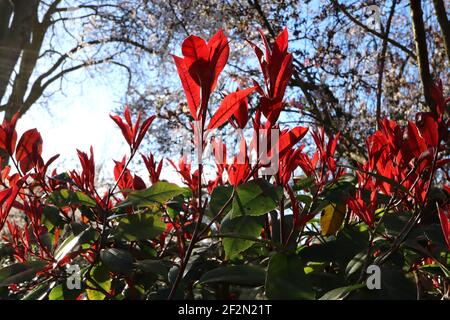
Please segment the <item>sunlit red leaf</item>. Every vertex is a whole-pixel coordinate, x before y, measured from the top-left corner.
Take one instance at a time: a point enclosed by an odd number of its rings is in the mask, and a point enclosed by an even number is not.
[[[240,103],[244,101],[257,87],[252,87],[246,89],[234,92],[226,96],[222,101],[220,106],[209,122],[208,129],[212,129],[217,128],[229,120],[234,113],[239,109]]]
[[[124,137],[127,143],[131,146],[133,143],[133,137],[131,128],[125,123],[123,122],[121,117],[117,115],[110,115],[111,119],[118,125],[121,130]]]
[[[211,93],[215,89],[218,77],[224,68],[228,60],[229,54],[229,49],[228,40],[223,32],[223,30],[219,30],[217,33],[212,36],[208,42],[208,47],[210,51],[209,61],[210,63],[210,67],[213,68],[214,79],[211,85]]]
[[[188,71],[182,58],[173,55],[173,58],[176,65],[177,69],[182,85],[183,89],[185,93],[189,109],[193,118],[196,120],[198,119],[198,110],[200,103],[200,86],[193,80]]]
[[[408,135],[407,139],[409,150],[413,156],[418,157],[426,150],[427,150],[427,147],[424,139],[420,133],[417,127],[413,122],[409,121],[408,124]]]
[[[285,57],[281,66],[279,70],[280,70],[276,79],[275,85],[273,90],[273,95],[277,97],[283,97],[287,86],[292,76],[292,64],[293,58],[292,54],[290,54]]]
[[[0,127],[0,149],[4,149],[10,155],[14,154],[17,138],[17,133],[15,128],[17,120],[18,120],[19,115],[18,113],[13,116],[13,117],[10,122],[6,121],[5,119]]]
[[[308,131],[308,128],[298,126],[290,130],[285,132],[280,135],[278,149],[279,147],[279,153],[280,157],[282,157],[286,151],[290,149],[304,137]]]
[[[421,134],[424,139],[426,144],[431,147],[437,147],[439,140],[439,126],[437,122],[431,113],[420,113],[417,122],[416,122]]]
[[[19,163],[20,169],[25,173],[27,172],[37,164],[41,156],[42,152],[42,145],[43,141],[41,136],[37,129],[32,129],[25,132],[22,136],[18,143],[16,153],[16,159]]]
[[[244,129],[247,123],[249,118],[248,103],[248,98],[246,97],[240,101],[239,106],[233,115],[239,128]]]

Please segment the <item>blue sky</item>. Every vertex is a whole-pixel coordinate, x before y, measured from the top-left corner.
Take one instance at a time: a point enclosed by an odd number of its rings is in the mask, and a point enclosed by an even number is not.
[[[113,160],[119,160],[128,152],[128,148],[120,131],[109,116],[116,109],[120,106],[119,100],[121,95],[123,96],[125,88],[119,84],[114,84],[114,79],[104,79],[100,81],[96,78],[85,77],[81,83],[72,78],[67,83],[68,87],[64,95],[59,92],[51,98],[48,106],[36,104],[19,120],[17,128],[19,136],[25,131],[32,128],[37,128],[41,134],[44,142],[43,149],[43,156],[45,160],[56,154],[60,154],[60,158],[54,164],[60,171],[72,169],[78,166],[78,161],[76,149],[87,152],[92,144],[94,151],[96,164],[101,167],[102,177],[112,178],[113,166]],[[162,176],[166,179],[179,183],[180,181],[171,167],[165,166]],[[143,166],[136,168],[143,178],[147,178]]]

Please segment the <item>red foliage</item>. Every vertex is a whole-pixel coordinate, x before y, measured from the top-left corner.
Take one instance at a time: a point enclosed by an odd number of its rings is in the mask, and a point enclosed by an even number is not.
[[[432,94],[436,104],[429,113],[420,113],[404,127],[395,121],[385,119],[379,122],[379,129],[366,139],[367,158],[363,161],[351,163],[340,158],[343,154],[339,148],[340,131],[333,135],[323,128],[311,128],[312,149],[306,148],[308,127],[283,128],[277,123],[284,106],[285,93],[292,75],[292,54],[288,52],[288,32],[285,28],[276,38],[272,48],[263,34],[264,50],[251,43],[262,70],[264,84],[233,92],[225,96],[206,127],[208,103],[229,56],[228,40],[221,30],[207,42],[196,36],[189,36],[182,44],[183,58],[173,56],[191,114],[195,133],[204,137],[205,128],[215,129],[229,123],[236,129],[244,129],[251,117],[253,138],[249,145],[242,134],[239,138],[240,154],[227,161],[225,142],[212,138],[216,175],[206,183],[202,162],[195,169],[184,155],[177,163],[168,159],[190,191],[161,181],[162,159],[157,162],[153,153],[141,155],[152,186],[148,190],[144,180],[128,168],[155,117],[151,116],[142,122],[139,113],[134,124],[127,106],[123,116],[111,115],[112,120],[117,124],[130,148],[130,154],[113,163],[115,184],[100,193],[96,186],[94,152],[91,146],[89,153],[77,150],[81,168],[58,176],[55,169],[48,177],[46,172],[57,156],[44,163],[42,156],[42,138],[36,129],[25,131],[17,144],[16,115],[10,122],[5,120],[0,127],[0,148],[10,156],[15,169],[8,166],[1,169],[0,212],[0,231],[6,223],[8,233],[2,238],[12,249],[17,262],[41,261],[46,265],[36,274],[46,279],[60,279],[63,267],[77,258],[82,259],[89,265],[89,273],[100,261],[105,249],[128,250],[125,260],[144,260],[167,259],[171,265],[179,264],[177,280],[169,279],[173,295],[182,277],[195,245],[221,229],[224,215],[239,209],[233,201],[248,201],[245,211],[262,204],[265,221],[256,232],[263,240],[259,245],[271,244],[267,249],[288,252],[292,241],[298,248],[322,244],[325,233],[304,232],[315,216],[339,205],[345,211],[337,221],[334,234],[349,225],[357,226],[361,223],[367,224],[369,258],[385,257],[391,253],[382,246],[376,247],[373,242],[385,215],[411,213],[412,217],[403,230],[425,224],[427,214],[440,222],[446,245],[450,250],[450,223],[447,181],[437,188],[444,196],[436,200],[430,196],[437,179],[448,178],[448,171],[445,167],[450,161],[445,153],[449,141],[448,98],[444,97],[442,82],[432,87]],[[140,279],[131,271],[118,272],[113,265],[107,273],[114,274],[114,280],[128,286],[133,297],[139,294]],[[278,172],[261,177],[261,189],[255,193],[239,186],[258,176],[258,172],[278,157]],[[88,237],[88,230],[96,234],[78,247],[72,247],[66,254],[61,254],[61,234],[72,228],[74,238]],[[432,263],[437,259],[432,252],[439,243],[429,240],[417,261],[407,262],[410,270],[419,270],[424,263]],[[13,207],[23,212],[27,219],[23,227],[7,219]],[[399,250],[402,239],[383,234],[383,241],[393,250]],[[211,197],[219,185],[233,193],[229,199]],[[123,287],[99,290],[106,298],[118,297]],[[254,117],[249,114],[248,99],[257,99]],[[222,264],[227,258],[218,256],[208,262]],[[53,226],[49,224],[46,210],[53,210]],[[290,224],[284,222],[286,211],[292,214]],[[293,177],[296,170],[302,170],[304,178]],[[272,130],[279,132],[279,139],[273,142]],[[266,138],[268,146],[260,146],[260,136]],[[144,228],[129,226],[137,221],[144,224]],[[9,290],[16,292],[21,289],[13,284]],[[144,205],[134,203],[141,195]],[[266,148],[269,159],[264,159],[262,153]],[[80,225],[84,227],[84,231],[78,232]],[[93,285],[88,278],[86,284]],[[216,208],[218,201],[222,207]]]

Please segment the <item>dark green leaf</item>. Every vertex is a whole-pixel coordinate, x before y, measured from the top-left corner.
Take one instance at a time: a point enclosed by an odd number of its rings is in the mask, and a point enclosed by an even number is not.
[[[166,225],[162,220],[162,219],[159,215],[150,213],[138,213],[121,218],[119,223],[117,227],[113,233],[116,237],[123,237],[129,241],[153,239],[157,237],[165,231]]]
[[[355,255],[355,256],[348,264],[345,271],[346,275],[349,276],[353,274],[359,270],[360,269],[361,269],[365,262],[367,256],[367,252],[365,251],[363,251],[359,253]]]
[[[158,276],[162,276],[163,278],[167,278],[169,267],[162,261],[158,260],[154,260],[146,259],[148,260],[144,260],[138,261],[136,263],[136,267],[140,270],[144,271],[144,272],[153,274]]]
[[[302,176],[302,177],[294,179],[294,184],[293,189],[298,191],[299,190],[303,190],[308,189],[314,185],[315,181],[314,177],[312,176],[308,177]]]
[[[230,238],[223,238],[222,242],[224,247],[225,253],[228,259],[232,259],[250,247],[255,243],[250,240],[238,239],[239,235],[244,235],[242,236],[256,238],[260,236],[261,230],[263,225],[263,221],[260,217],[252,216],[242,216],[230,220],[227,216],[223,221],[221,227],[221,232],[226,234],[231,233],[237,236],[236,237]]]
[[[200,283],[209,283],[222,282],[240,285],[249,286],[260,286],[264,284],[265,278],[265,271],[262,269],[257,267],[246,265],[240,265],[236,266],[230,266],[217,268],[210,271],[204,274],[200,279]]]
[[[63,227],[64,223],[64,221],[59,212],[59,209],[53,206],[45,206],[43,210],[41,219],[42,223],[46,226],[49,231],[53,230],[54,227]]]
[[[74,183],[70,176],[67,172],[63,172],[63,173],[56,175],[50,178],[61,182],[72,183],[72,184]]]
[[[235,196],[233,200],[232,209],[232,218],[247,215],[260,216],[274,209],[278,206],[278,202],[282,192],[281,188],[276,188],[264,179],[256,179],[243,184],[242,184],[237,187]]]
[[[107,249],[102,249],[100,252],[100,257],[105,266],[110,270],[116,273],[129,274],[133,271],[133,258],[131,254],[127,251],[115,248],[109,248]]]
[[[41,300],[46,296],[48,291],[50,287],[50,285],[49,283],[45,283],[35,287],[34,289],[30,291],[26,294],[24,296],[21,300]]]
[[[218,214],[218,213],[227,202],[231,196],[233,191],[232,187],[228,186],[217,186],[213,191],[211,195],[211,199],[209,205],[209,211],[212,217]]]
[[[161,181],[152,185],[151,187],[144,190],[134,190],[129,193],[125,201],[121,203],[118,207],[124,207],[132,205],[138,207],[145,207],[154,205],[156,203],[162,204],[166,202],[176,196],[189,193],[188,189],[177,186],[176,184]]]
[[[32,280],[35,277],[36,273],[42,270],[47,266],[47,262],[43,261],[32,261],[24,263],[16,263],[0,269],[0,287],[7,286],[12,284],[16,284]]]
[[[49,196],[49,201],[59,207],[75,206],[79,205],[83,205],[89,207],[95,207],[97,202],[85,194],[79,191],[75,192],[67,189],[63,189],[52,192]]]
[[[304,266],[299,257],[295,255],[289,255],[282,253],[277,253],[271,257],[269,264],[266,281],[266,294],[269,299],[289,299],[293,300],[300,299],[315,299],[315,293],[310,282],[310,281],[304,272]]]
[[[362,288],[366,286],[365,284],[357,284],[355,285],[337,288],[330,291],[323,295],[319,300],[340,300],[344,298],[347,294],[358,289]]]

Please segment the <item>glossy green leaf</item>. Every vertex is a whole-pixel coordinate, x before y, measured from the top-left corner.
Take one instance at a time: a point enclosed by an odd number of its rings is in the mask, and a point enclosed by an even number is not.
[[[353,274],[362,268],[366,260],[367,254],[367,250],[360,252],[357,254],[355,256],[347,265],[345,272],[347,276],[347,277]]]
[[[337,288],[330,291],[324,294],[319,300],[340,300],[344,298],[347,294],[358,289],[362,288],[366,286],[365,284],[357,284],[355,285]]]
[[[96,207],[96,201],[80,191],[75,192],[67,189],[58,190],[53,192],[49,195],[49,201],[59,207],[75,206],[79,205],[83,205],[89,207]]]
[[[44,283],[42,284],[37,286],[26,294],[25,294],[21,300],[41,300],[45,298],[49,290],[50,286],[50,284],[48,283]]]
[[[76,235],[71,235],[67,238],[60,244],[55,252],[55,257],[56,263],[60,261],[78,245],[81,244],[84,234],[90,230],[90,228],[88,228]]]
[[[188,189],[180,187],[175,184],[161,181],[154,184],[150,187],[144,190],[136,190],[130,191],[125,201],[121,203],[118,207],[124,207],[132,205],[132,206],[141,207],[151,206],[157,203],[162,204],[168,201],[174,197],[183,194],[189,193]]]
[[[68,289],[65,282],[56,286],[50,291],[49,296],[49,300],[74,300],[82,293],[82,289]]]
[[[110,277],[108,269],[102,264],[97,264],[99,265],[94,266],[90,272],[90,277],[92,280],[86,280],[86,284],[91,287],[96,288],[97,285],[105,291],[109,292],[111,288],[111,284],[112,280]],[[100,290],[86,289],[87,296],[89,300],[105,300],[105,294]],[[92,283],[94,280],[95,284]]]
[[[234,258],[254,244],[254,241],[242,239],[238,239],[239,235],[242,235],[246,237],[258,238],[261,232],[263,224],[261,217],[253,216],[242,216],[230,220],[227,216],[222,223],[221,228],[221,233],[230,234],[236,235],[236,237],[230,238],[223,238],[222,241],[226,256],[229,260]]]
[[[127,217],[120,218],[119,223],[117,227],[113,232],[115,237],[122,237],[129,241],[143,240],[152,239],[156,238],[164,232],[166,228],[166,224],[162,220],[162,219],[159,215],[150,213],[136,213],[136,214],[125,216]]]
[[[102,249],[100,252],[100,256],[101,260],[107,268],[111,271],[116,273],[129,274],[133,271],[133,258],[131,254],[127,251],[121,249],[113,248],[109,248],[107,249]]]
[[[269,299],[286,299],[290,300],[305,299],[314,299],[316,296],[309,279],[304,272],[304,266],[299,257],[295,255],[290,255],[283,253],[276,253],[270,259],[265,286],[266,290],[266,294]]]
[[[217,215],[218,213],[231,197],[233,190],[234,189],[230,186],[218,186],[212,191],[211,195],[211,199],[209,205],[209,213],[213,216]]]
[[[32,280],[35,277],[36,273],[44,269],[47,265],[47,261],[31,261],[24,263],[16,263],[0,269],[0,287],[7,286],[12,284],[16,284]]]
[[[278,206],[278,202],[282,192],[281,188],[276,188],[264,179],[256,179],[240,185],[237,187],[235,196],[232,205],[232,218],[234,218],[247,215],[256,216],[262,215],[274,209]]]
[[[212,283],[221,282],[247,286],[260,286],[264,284],[265,280],[265,273],[264,269],[252,266],[246,265],[239,265],[237,266],[232,266],[222,267],[209,271],[203,275],[200,279],[200,283]]]
[[[146,260],[137,261],[135,264],[138,269],[144,272],[153,274],[158,276],[162,276],[163,278],[167,278],[169,267],[163,261],[146,259]]]

